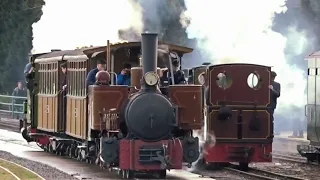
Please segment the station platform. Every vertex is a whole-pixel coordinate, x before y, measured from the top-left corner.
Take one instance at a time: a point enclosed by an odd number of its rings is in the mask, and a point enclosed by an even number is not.
[[[298,155],[297,146],[298,145],[308,145],[309,143],[309,141],[307,139],[307,135],[305,132],[303,138],[293,137],[291,137],[293,133],[294,132],[282,132],[278,135],[275,135],[273,142],[273,151],[291,153],[297,153]]]
[[[304,132],[303,137],[299,138],[301,137],[292,137],[293,133],[291,130],[291,132],[289,131],[284,131],[286,132],[282,132],[278,135],[273,136],[276,138],[274,139],[282,139],[290,141],[303,141],[310,142],[307,139],[307,132]]]

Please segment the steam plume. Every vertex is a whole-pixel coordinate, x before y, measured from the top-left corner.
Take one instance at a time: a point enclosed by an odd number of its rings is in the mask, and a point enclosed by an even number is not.
[[[273,70],[277,72],[278,75],[276,80],[281,83],[281,96],[278,101],[278,105],[277,112],[290,117],[294,107],[303,107],[305,104],[305,98],[304,94],[306,83],[304,76],[303,71],[295,65],[290,64],[290,59],[286,56],[285,51],[288,42],[294,39],[303,41],[304,33],[297,34],[293,26],[290,31],[293,36],[285,37],[279,33],[272,30],[273,20],[276,13],[286,12],[285,0],[258,1],[254,0],[236,1],[226,0],[222,1],[212,0],[200,0],[196,1],[190,0],[185,0],[186,10],[181,16],[181,22],[187,28],[188,38],[197,38],[197,46],[206,57],[214,64],[225,63],[226,58],[228,63],[233,62],[252,63],[273,66]],[[298,54],[302,52],[301,48],[296,47],[290,50]]]
[[[54,48],[65,49],[73,49],[79,46],[98,45],[106,45],[107,40],[114,42],[119,40],[118,31],[129,29],[134,32],[141,33],[143,27],[142,22],[142,18],[140,6],[132,0],[50,0],[46,0],[46,5],[43,9],[43,15],[40,21],[33,25],[34,38],[33,43],[34,49],[38,52],[47,51]],[[130,38],[128,34],[126,39]]]

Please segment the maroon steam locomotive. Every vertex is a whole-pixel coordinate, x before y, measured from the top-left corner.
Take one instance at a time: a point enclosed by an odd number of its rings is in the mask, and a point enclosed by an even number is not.
[[[271,82],[271,67],[253,64],[221,64],[217,65],[204,65],[199,67],[193,68],[190,74],[193,78],[193,83],[196,84],[204,85],[206,89],[205,98],[205,133],[214,135],[216,141],[214,146],[208,145],[203,148],[205,154],[201,162],[207,164],[212,168],[218,168],[225,165],[230,162],[239,162],[241,169],[247,170],[249,162],[271,162],[272,158],[271,154],[272,150],[273,134],[273,119],[268,110],[268,105],[270,102],[270,91],[268,87]]]
[[[181,169],[184,164],[190,165],[199,158],[199,139],[192,134],[193,129],[201,129],[203,122],[203,87],[199,85],[175,85],[159,88],[159,62],[167,62],[161,58],[166,58],[171,63],[171,53],[175,54],[181,59],[184,54],[193,51],[191,49],[159,42],[159,44],[166,46],[169,51],[165,53],[161,50],[162,54],[158,56],[158,39],[157,34],[147,34],[142,34],[141,42],[110,44],[106,47],[94,47],[65,51],[58,51],[32,56],[31,61],[35,70],[32,76],[34,84],[28,100],[29,107],[22,131],[23,137],[29,142],[34,141],[46,151],[66,156],[90,163],[94,162],[105,168],[119,167],[121,175],[125,178],[132,178],[136,172],[155,173],[161,178],[165,178],[167,169]],[[97,84],[86,87],[85,78],[89,70],[94,68],[96,59],[103,58],[107,55],[107,71],[100,71],[97,75]],[[116,73],[121,71],[122,62],[129,62],[134,66],[131,71],[131,86],[116,85]],[[60,90],[63,75],[58,65],[66,61],[68,65],[68,92],[65,97]],[[142,50],[142,62],[138,58]],[[62,111],[66,108],[66,114]],[[65,104],[63,98],[67,99]]]

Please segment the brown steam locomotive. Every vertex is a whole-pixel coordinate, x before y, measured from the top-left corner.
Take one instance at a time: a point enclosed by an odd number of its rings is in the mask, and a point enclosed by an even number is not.
[[[106,47],[93,47],[64,51],[56,51],[32,56],[31,61],[34,67],[35,71],[32,77],[34,84],[28,100],[29,107],[22,131],[23,137],[29,142],[34,141],[46,151],[75,158],[90,163],[94,162],[105,168],[119,167],[121,175],[125,178],[132,178],[136,172],[157,173],[161,179],[166,176],[166,169],[181,169],[184,164],[190,165],[199,158],[199,139],[192,134],[192,130],[201,128],[203,124],[203,85],[192,85],[188,84],[167,86],[159,88],[159,65],[169,60],[172,53],[176,54],[181,59],[184,54],[192,52],[192,49],[159,42],[156,34],[142,34],[141,42],[110,44]],[[97,75],[97,84],[86,87],[85,80],[88,72],[95,67],[95,60],[106,56],[107,63],[107,71],[100,71]],[[131,86],[116,85],[116,72],[121,72],[121,66],[124,62],[128,62],[135,66],[131,71]],[[64,97],[61,91],[61,83],[63,76],[59,65],[66,61],[68,65],[68,94]],[[169,50],[159,50],[160,45],[165,46]],[[142,50],[142,62],[140,63],[138,57]],[[63,97],[68,99],[64,105]],[[68,110],[63,114],[63,108]]]

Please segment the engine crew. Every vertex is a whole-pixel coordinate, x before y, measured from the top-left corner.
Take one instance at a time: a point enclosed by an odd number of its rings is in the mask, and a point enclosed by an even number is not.
[[[96,75],[99,71],[107,69],[106,68],[106,61],[102,59],[98,59],[97,62],[97,68],[91,70],[88,74],[86,80],[86,86],[93,85],[95,84],[96,80]]]
[[[185,84],[186,82],[183,71],[180,70],[180,65],[178,60],[174,60],[172,63],[173,67],[174,79],[175,84]],[[169,70],[167,69],[165,70],[164,70],[160,79],[160,82],[161,80],[162,84],[166,84],[164,83],[167,82],[171,85],[172,85],[171,75]]]
[[[268,86],[268,87],[270,90],[270,102],[269,106],[270,110],[269,110],[272,117],[272,119],[274,119],[273,114],[274,116],[274,111],[276,108],[277,104],[277,100],[280,96],[280,94],[281,88],[280,83],[276,82],[275,79],[277,75],[276,72],[272,71],[271,74],[271,85]]]
[[[130,86],[131,84],[131,64],[127,63],[124,63],[123,68],[120,74],[118,74],[117,79],[117,84],[120,85],[125,85]]]
[[[32,65],[30,61],[25,67],[24,72],[26,80],[27,87],[28,91],[29,89],[31,93],[33,89],[33,70],[34,70]]]

